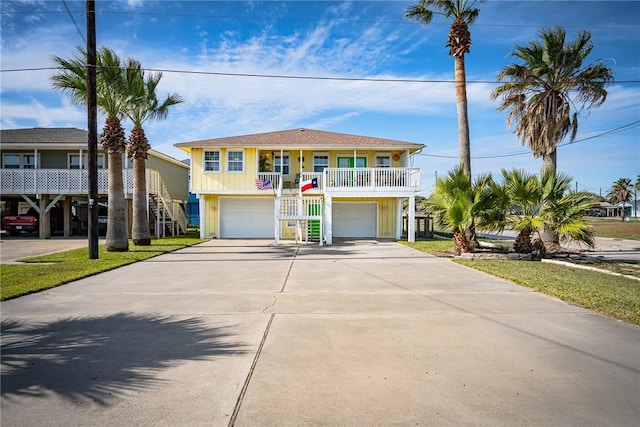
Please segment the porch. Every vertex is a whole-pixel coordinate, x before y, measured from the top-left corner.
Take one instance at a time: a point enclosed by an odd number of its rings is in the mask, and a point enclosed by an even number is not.
[[[290,223],[295,222],[295,242],[313,240],[318,241],[321,247],[324,243],[331,246],[335,232],[335,237],[374,238],[394,238],[399,239],[403,237],[412,242],[423,233],[427,232],[427,221],[415,218],[415,195],[406,197],[409,207],[406,216],[403,216],[403,197],[387,197],[377,198],[365,197],[361,199],[352,197],[334,198],[328,195],[308,195],[279,195],[275,197],[275,231],[274,242],[277,247],[282,236],[281,222],[286,221]],[[365,234],[355,234],[361,232],[364,226]],[[386,226],[379,228],[379,224],[386,224]]]
[[[281,194],[298,194],[301,182],[310,181],[316,178],[318,187],[307,190],[304,194],[315,195],[324,194],[334,196],[338,195],[353,196],[359,194],[370,196],[379,195],[387,195],[408,196],[421,191],[420,168],[413,168],[396,167],[392,168],[325,168],[323,172],[303,172],[296,175],[292,185],[286,185],[282,175],[277,172],[258,172],[257,180],[269,180],[277,191]]]
[[[74,196],[87,197],[89,192],[88,171],[84,169],[0,169],[0,193],[4,196],[17,196],[26,202],[40,214],[48,215],[51,209],[60,201],[64,211],[64,236],[68,237],[71,233],[71,201]],[[159,172],[152,169],[146,169],[147,192],[150,221],[157,237],[164,237],[167,232],[173,235],[186,232],[187,223],[185,213],[178,200],[173,198]],[[104,197],[108,196],[108,169],[99,169],[97,173],[98,195]],[[131,199],[133,191],[133,169],[123,169],[122,174],[124,194],[126,198]],[[52,231],[45,228],[49,221],[41,221],[40,238],[49,238]]]

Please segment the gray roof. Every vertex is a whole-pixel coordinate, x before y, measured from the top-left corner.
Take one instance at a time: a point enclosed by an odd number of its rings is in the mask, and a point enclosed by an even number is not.
[[[256,147],[301,148],[308,147],[328,149],[332,148],[377,149],[385,148],[392,149],[407,149],[411,151],[417,151],[424,148],[423,144],[380,138],[306,129],[289,130],[210,139],[179,143],[173,145],[180,148],[203,147]]]
[[[21,129],[6,129],[0,130],[0,144],[17,144],[13,148],[28,144],[29,147],[40,144],[62,144],[55,147],[60,147],[67,148],[68,146],[77,147],[76,145],[87,146],[88,142],[88,131],[75,128],[25,128]],[[151,149],[149,153],[168,161],[187,167],[184,163],[172,157],[158,151]],[[102,143],[101,145],[98,134],[98,150],[102,150]],[[54,147],[53,145],[48,148]]]
[[[23,129],[14,129],[0,130],[0,143],[82,143],[86,144],[88,141],[88,131],[75,128],[25,128]]]

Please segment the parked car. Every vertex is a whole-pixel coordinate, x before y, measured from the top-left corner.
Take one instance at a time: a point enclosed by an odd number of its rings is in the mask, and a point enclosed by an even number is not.
[[[11,236],[17,236],[21,234],[21,232],[34,233],[38,231],[38,225],[39,215],[34,208],[30,208],[26,214],[16,215],[7,215],[2,218],[2,229],[6,230]]]

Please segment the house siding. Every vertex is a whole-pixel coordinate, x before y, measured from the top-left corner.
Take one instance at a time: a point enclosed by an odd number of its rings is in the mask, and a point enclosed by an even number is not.
[[[162,179],[173,198],[177,200],[187,201],[189,195],[188,180],[189,169],[186,165],[182,166],[157,157],[150,153],[146,163],[146,168],[149,169],[156,170],[162,177]]]
[[[228,193],[241,192],[245,192],[249,189],[255,189],[255,179],[258,171],[257,164],[256,149],[249,148],[243,149],[210,148],[205,151],[220,151],[220,172],[205,172],[203,165],[203,154],[205,150],[201,149],[194,149],[191,156],[192,170],[192,191],[196,193],[202,191],[212,191]],[[228,151],[244,151],[244,170],[241,172],[228,172],[227,155]]]
[[[373,202],[377,203],[378,233],[378,238],[395,238],[397,215],[397,211],[396,207],[398,202],[396,198],[353,197],[351,198],[334,198],[332,203],[349,202]],[[200,226],[204,226],[204,236],[215,238],[219,237],[219,215],[220,211],[219,207],[219,197],[215,195],[203,195],[205,202],[205,211],[206,209],[205,222]],[[287,221],[280,221],[281,235],[283,239],[293,239],[295,236],[295,227],[287,227]]]

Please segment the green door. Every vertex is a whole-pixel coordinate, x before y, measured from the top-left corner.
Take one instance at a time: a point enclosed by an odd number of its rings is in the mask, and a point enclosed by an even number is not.
[[[320,220],[307,220],[307,238],[316,239],[320,239]],[[319,204],[308,204],[307,215],[320,216],[322,213],[322,205],[318,203]]]
[[[337,159],[337,168],[354,168],[354,156],[338,156]],[[367,158],[363,156],[364,157],[357,156],[355,160],[356,160],[355,167],[367,167]]]
[[[354,169],[354,156],[337,156],[337,164],[338,168],[349,169]],[[348,172],[345,174],[341,174],[342,178],[341,178],[343,185],[353,187],[355,183],[359,183],[362,181],[362,177],[355,177],[353,172]],[[363,156],[357,156],[355,159],[355,167],[362,168],[367,167],[367,158]]]

